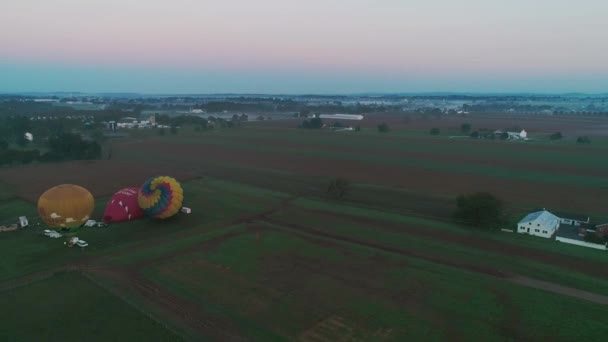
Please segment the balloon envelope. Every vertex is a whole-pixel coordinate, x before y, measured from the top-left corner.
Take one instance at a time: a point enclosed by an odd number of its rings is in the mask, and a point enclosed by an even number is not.
[[[140,208],[138,202],[138,188],[134,187],[122,189],[115,193],[108,202],[103,215],[103,221],[107,223],[128,221],[142,217],[144,214]]]
[[[172,177],[164,176],[149,178],[138,191],[138,202],[140,207],[147,216],[162,219],[168,218],[178,213],[182,206],[183,200],[183,191],[179,182]]]
[[[56,228],[70,228],[79,227],[88,220],[94,208],[94,199],[91,193],[84,188],[76,185],[68,184],[62,184],[54,187],[48,190],[41,195],[38,201],[38,212],[40,217],[49,227]]]

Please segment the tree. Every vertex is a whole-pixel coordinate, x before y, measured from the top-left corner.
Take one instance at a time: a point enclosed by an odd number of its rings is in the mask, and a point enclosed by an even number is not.
[[[21,158],[21,163],[26,164],[28,164],[35,160],[39,158],[40,154],[40,151],[36,149],[34,150],[26,151],[22,151]]]
[[[15,141],[17,145],[22,146],[20,147],[25,147],[29,142],[30,141],[25,138],[25,133],[21,134],[18,134]]]
[[[563,136],[561,132],[558,132],[551,134],[550,137],[551,140],[559,140],[563,138]]]
[[[386,123],[383,123],[377,126],[378,132],[383,133],[385,133],[389,132],[390,128],[389,127]]]
[[[97,159],[101,157],[101,146],[98,142],[83,140],[79,134],[65,133],[60,133],[49,138],[48,146],[50,150],[42,160],[48,161],[65,160],[78,160]]]
[[[347,179],[340,177],[331,180],[328,186],[327,191],[328,196],[337,199],[342,199],[350,190],[350,183]]]
[[[458,196],[456,201],[457,207],[454,217],[458,220],[479,228],[492,229],[496,227],[503,222],[503,202],[490,193],[482,192]]]
[[[106,137],[102,131],[98,129],[94,129],[90,134],[90,138],[95,141],[99,143],[103,143],[106,139]]]
[[[473,138],[477,139],[481,136],[480,135],[478,131],[475,131],[470,134],[471,138]]]
[[[440,133],[440,129],[438,128],[433,128],[430,130],[430,134],[433,135],[439,135]]]
[[[461,131],[466,134],[467,134],[471,131],[471,127],[472,127],[470,123],[463,123],[461,126]]]
[[[310,120],[310,125],[312,129],[319,129],[323,127],[323,122],[321,118],[319,117],[315,117]]]
[[[587,144],[591,143],[591,141],[589,137],[587,136],[581,136],[577,138],[577,143]]]
[[[509,138],[509,134],[506,132],[502,132],[504,133],[501,133],[499,137],[500,137],[501,140],[507,140]]]
[[[304,120],[302,123],[302,128],[313,129],[319,129],[323,127],[323,123],[321,118],[317,117],[316,117],[309,120]]]

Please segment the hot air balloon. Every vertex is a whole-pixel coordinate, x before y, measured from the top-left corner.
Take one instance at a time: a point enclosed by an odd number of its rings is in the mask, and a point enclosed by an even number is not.
[[[138,188],[134,187],[122,189],[115,193],[108,202],[103,215],[103,221],[107,223],[128,221],[142,217],[144,214],[140,208],[138,202]]]
[[[148,179],[139,190],[138,195],[138,202],[140,207],[147,216],[162,219],[168,218],[179,212],[183,202],[183,191],[179,182],[172,177],[164,176],[159,176]]]
[[[53,228],[73,228],[78,227],[88,220],[94,208],[94,199],[91,193],[84,188],[76,185],[68,184],[62,184],[54,187],[48,190],[41,195],[38,201],[38,213],[44,223]]]

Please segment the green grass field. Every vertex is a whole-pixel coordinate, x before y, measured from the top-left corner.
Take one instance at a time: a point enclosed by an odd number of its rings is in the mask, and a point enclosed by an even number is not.
[[[145,163],[153,175],[155,165],[171,164],[177,169],[190,169],[198,176],[184,184],[185,204],[194,210],[162,222],[148,219],[112,225],[108,229],[82,228],[72,233],[90,244],[85,250],[63,246],[64,239],[50,239],[42,235],[43,225],[0,234],[0,307],[14,314],[0,322],[1,340],[225,340],[242,338],[261,341],[494,340],[596,341],[607,335],[606,305],[580,297],[578,290],[605,296],[608,292],[608,253],[559,243],[555,241],[509,233],[478,231],[451,221],[454,202],[453,190],[420,191],[406,182],[394,187],[389,182],[354,181],[351,190],[342,201],[325,197],[328,179],[350,169],[335,169],[326,161],[350,161],[377,166],[376,172],[398,166],[398,170],[425,169],[449,177],[453,174],[479,175],[497,182],[498,186],[514,184],[560,184],[579,190],[563,201],[589,202],[602,197],[606,176],[600,174],[608,165],[601,156],[608,152],[603,144],[581,147],[568,142],[553,143],[455,142],[414,131],[395,132],[384,136],[370,131],[340,136],[317,132],[253,126],[212,132],[182,131],[176,136],[157,137],[152,131],[137,137],[134,147],[114,145],[114,159]],[[18,198],[18,185],[0,183],[0,222],[11,222],[25,214],[35,223],[36,205]],[[532,206],[530,201],[555,195],[539,193],[522,203],[507,200],[507,211],[515,220]],[[561,292],[547,288],[541,289],[511,281],[515,276],[541,280],[568,289]],[[542,163],[566,166],[574,163],[573,169],[558,170],[543,179]],[[101,217],[108,196],[97,197],[94,217]],[[488,164],[496,154],[514,165],[509,167]],[[268,157],[285,158],[285,168],[265,163]],[[299,169],[291,163],[300,158],[318,163]],[[188,159],[181,149],[196,148],[199,154]],[[175,153],[145,148],[149,142],[157,145]],[[606,216],[596,205],[589,213]],[[468,165],[456,161],[472,154]],[[594,189],[596,198],[585,195],[586,189]],[[37,329],[25,328],[31,321]]]
[[[158,341],[182,341],[180,337],[90,281],[77,273],[62,273],[49,278],[21,287],[0,293],[0,305],[5,313],[0,324],[0,339],[4,341],[119,341],[147,340],[152,337]]]

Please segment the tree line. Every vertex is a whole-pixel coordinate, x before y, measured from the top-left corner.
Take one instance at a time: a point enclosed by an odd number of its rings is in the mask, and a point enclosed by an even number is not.
[[[45,147],[46,151],[44,152],[36,148],[32,149],[22,148],[11,148],[9,143],[5,140],[0,140],[0,165],[28,164],[34,161],[45,162],[51,162],[69,160],[82,160],[99,159],[101,156],[101,144],[97,141],[83,139],[80,134],[70,133],[59,133],[50,137]]]

